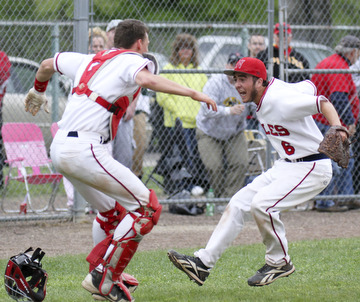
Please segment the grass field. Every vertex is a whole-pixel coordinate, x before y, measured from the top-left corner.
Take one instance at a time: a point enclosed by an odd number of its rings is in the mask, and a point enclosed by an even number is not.
[[[200,287],[194,283],[189,281],[188,277],[173,266],[168,259],[165,250],[137,253],[127,268],[127,272],[135,275],[141,284],[133,295],[137,301],[172,301],[176,302],[189,301],[203,302],[222,301],[342,301],[360,301],[359,271],[360,265],[360,238],[346,239],[311,241],[303,241],[291,243],[289,248],[296,271],[288,278],[282,278],[268,286],[255,288],[247,286],[247,278],[253,275],[264,263],[264,246],[260,244],[231,247],[225,252],[211,273],[204,286]],[[53,302],[74,301],[93,301],[90,294],[81,288],[81,283],[87,272],[86,255],[72,255],[53,258],[44,256],[43,267],[49,273],[46,301]],[[0,302],[13,301],[5,292],[2,277],[0,283]],[[0,270],[4,273],[7,260],[0,260]],[[185,253],[192,254],[194,249],[179,250]]]

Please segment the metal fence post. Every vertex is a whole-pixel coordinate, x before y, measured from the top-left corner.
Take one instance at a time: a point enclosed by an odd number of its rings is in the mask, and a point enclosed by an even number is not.
[[[52,118],[52,122],[57,122],[59,119],[59,102],[58,104],[59,98],[59,77],[58,73],[53,74],[52,85],[52,101],[51,110]],[[56,22],[53,26],[52,35],[52,47],[53,49],[52,54],[54,55],[55,53],[59,51],[59,26]]]
[[[82,53],[88,53],[88,37],[89,15],[89,1],[79,0],[75,0],[74,3],[74,51]],[[84,215],[84,211],[86,204],[85,200],[74,188],[74,213],[75,217],[78,216]]]
[[[89,15],[89,1],[79,0],[75,0],[74,3],[74,44],[73,42],[74,47],[74,51],[82,53],[88,53],[88,37]]]

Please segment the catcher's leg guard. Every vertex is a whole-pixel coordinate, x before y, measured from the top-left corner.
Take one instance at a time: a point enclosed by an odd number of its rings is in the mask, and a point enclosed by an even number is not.
[[[154,191],[150,190],[149,202],[146,208],[141,208],[135,212],[129,212],[116,229],[108,249],[102,263],[103,271],[103,277],[101,281],[99,290],[101,294],[105,296],[111,292],[113,286],[116,284],[127,294],[128,289],[124,285],[120,276],[132,258],[137,249],[138,246],[144,235],[148,234],[157,223],[161,213],[162,207],[159,203]],[[125,234],[117,238],[117,232],[118,228],[122,229],[118,233],[124,234],[124,228],[132,219],[132,223],[130,229]]]
[[[127,210],[123,207],[116,201],[115,208],[110,210],[106,212],[99,212],[96,217],[94,223],[98,223],[100,227],[104,232],[104,235],[108,236],[112,236],[117,226],[127,214]],[[89,263],[89,272],[91,272],[96,266],[100,264],[111,242],[111,238],[106,238],[98,243],[88,256],[87,260]],[[93,233],[94,242],[98,242],[99,238],[96,240]]]
[[[101,228],[102,228],[108,237],[109,234],[113,234],[117,226],[127,214],[127,210],[123,207],[117,202],[116,201],[115,208],[105,212],[98,213],[95,219],[99,223]]]
[[[106,212],[98,213],[95,219],[99,226],[103,230],[107,237],[96,245],[90,253],[86,259],[89,263],[89,272],[90,272],[103,262],[104,256],[108,248],[111,243],[113,233],[119,223],[120,223],[127,213],[127,210],[118,203],[116,203],[115,208]],[[133,276],[126,273],[122,273],[118,280],[124,283],[131,293],[134,292],[139,284],[138,280]],[[105,298],[96,297],[94,293],[92,297],[96,300],[105,300]]]

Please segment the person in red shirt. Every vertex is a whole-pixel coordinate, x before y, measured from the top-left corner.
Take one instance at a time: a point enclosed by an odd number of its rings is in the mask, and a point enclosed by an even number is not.
[[[0,52],[0,130],[2,126],[2,105],[4,96],[6,92],[6,88],[10,75],[11,64],[9,59],[5,52],[1,51]],[[0,155],[0,164],[1,168],[0,179],[0,187],[3,187],[3,175],[2,171],[3,169],[5,156],[1,150]],[[3,143],[1,131],[0,132],[0,148],[2,151],[3,147]]]
[[[350,73],[337,73],[335,74],[314,74],[311,80],[317,87],[319,95],[323,95],[329,99],[336,109],[344,126],[347,126],[352,137],[355,133],[356,126],[359,116],[359,100],[355,84]],[[338,45],[334,48],[336,53],[319,62],[315,69],[349,69],[350,65],[354,64],[359,57],[360,51],[360,40],[354,36],[349,35],[342,38]],[[332,181],[328,187],[322,192],[322,195],[354,195],[352,176],[352,172],[355,159],[351,158],[348,169],[342,169],[333,163],[334,176]],[[341,204],[337,203],[332,200],[316,201],[316,209],[319,211],[344,211],[354,208],[360,208],[360,202],[352,201]],[[319,128],[324,133],[328,130],[329,125],[319,113],[314,118]]]
[[[284,46],[284,58],[286,62],[285,68],[292,69],[309,69],[309,63],[307,59],[299,52],[291,46],[292,34],[292,30],[289,24],[283,24]],[[280,43],[280,24],[276,23],[274,29],[274,34],[273,57],[273,77],[280,79],[280,53],[279,49]],[[308,75],[305,73],[291,73],[284,75],[284,81],[291,83],[296,83],[308,79]],[[267,66],[269,60],[268,57],[268,47],[262,51],[257,54],[257,58],[264,62]]]

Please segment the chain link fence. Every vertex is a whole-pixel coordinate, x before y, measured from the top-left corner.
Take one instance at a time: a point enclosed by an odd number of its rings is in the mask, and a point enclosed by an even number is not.
[[[98,0],[84,1],[1,1],[0,12],[0,50],[6,53],[11,63],[11,73],[2,102],[2,123],[35,123],[40,127],[47,151],[52,141],[51,126],[61,119],[72,83],[60,75],[54,76],[47,91],[51,110],[50,114],[40,112],[35,118],[23,111],[24,96],[32,86],[36,70],[43,59],[51,57],[58,51],[94,52],[97,45],[96,36],[103,36],[102,47],[106,48],[106,30],[110,20],[131,18],[143,20],[149,26],[149,51],[155,55],[159,63],[161,75],[199,90],[211,91],[215,84],[207,84],[211,77],[221,77],[223,70],[231,60],[230,53],[239,57],[253,55],[248,48],[251,42],[264,51],[264,61],[268,67],[268,73],[288,81],[295,75],[310,79],[316,78],[318,88],[329,86],[328,78],[339,76],[339,71],[347,79],[353,75],[355,79],[360,68],[356,64],[349,71],[347,63],[355,64],[355,56],[337,66],[317,66],[319,62],[335,53],[335,49],[345,35],[360,37],[360,2],[326,0],[316,1],[294,0],[282,1],[264,0],[235,2],[231,0],[217,1],[182,0],[116,1]],[[213,149],[208,149],[206,129],[199,127],[200,105],[192,101],[154,93],[150,91],[142,91],[141,100],[142,106],[138,105],[131,126],[130,147],[126,164],[151,188],[155,190],[163,203],[176,204],[180,200],[184,203],[202,205],[207,202],[206,193],[210,190],[214,195],[211,200],[220,204],[227,202],[234,193],[254,177],[271,166],[276,157],[268,143],[262,128],[257,125],[253,107],[247,108],[246,114],[219,120]],[[54,184],[29,184],[28,193],[23,181],[17,181],[18,169],[12,169],[12,179],[9,173],[12,167],[7,159],[10,155],[3,149],[2,206],[0,212],[0,219],[21,219],[18,217],[60,217],[68,209],[72,188],[66,181],[60,180],[54,204],[40,214],[37,210],[46,208]],[[358,198],[360,179],[356,143],[352,150],[355,155],[349,168],[342,171],[334,165],[335,182],[326,195],[319,195],[318,200],[351,201]],[[337,108],[345,124],[349,125],[356,124],[359,107],[356,90],[347,92],[341,86],[338,90],[354,97]],[[241,103],[241,98],[236,95],[219,100],[226,110]],[[83,214],[85,204],[77,201],[82,199],[75,193],[75,210]],[[274,35],[274,26],[277,22],[283,34]],[[293,58],[293,49],[300,53],[300,57]],[[27,215],[18,216],[25,213],[23,203],[27,204]],[[190,52],[191,60],[182,59]],[[267,59],[273,57],[278,50],[278,59]],[[266,46],[278,43],[276,48]],[[33,148],[27,151],[36,155]],[[120,138],[118,144],[126,144]],[[29,204],[29,193],[33,204]],[[6,78],[0,80],[2,85]]]

